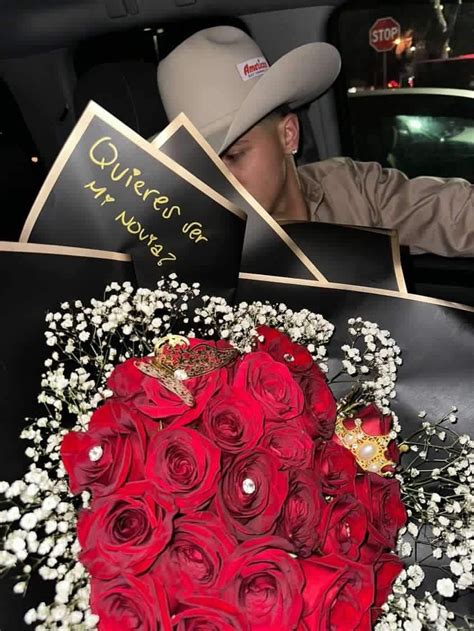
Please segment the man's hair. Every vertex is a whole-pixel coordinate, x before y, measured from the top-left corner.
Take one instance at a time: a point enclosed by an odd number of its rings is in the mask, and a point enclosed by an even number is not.
[[[256,125],[259,125],[276,121],[277,122],[289,114],[293,111],[287,104],[282,104],[276,108],[271,111],[256,123]]]
[[[275,118],[280,119],[284,117],[292,112],[292,109],[286,104],[282,104],[270,112],[265,118]]]

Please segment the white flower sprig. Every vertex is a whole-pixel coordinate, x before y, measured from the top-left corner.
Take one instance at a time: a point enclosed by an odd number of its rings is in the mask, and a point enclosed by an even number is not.
[[[401,444],[407,451],[404,464],[397,476],[401,484],[402,499],[407,508],[410,522],[399,533],[397,552],[410,563],[409,567],[398,576],[393,592],[385,608],[386,613],[377,627],[377,631],[386,631],[394,629],[419,630],[432,627],[438,631],[474,628],[474,617],[456,610],[456,602],[460,597],[465,601],[473,585],[474,545],[474,441],[466,434],[459,435],[449,425],[457,421],[454,408],[435,423],[423,420],[420,429]],[[430,581],[426,580],[423,568],[430,568]],[[420,419],[426,419],[425,411],[419,413]],[[442,603],[447,599],[452,600],[454,605]]]
[[[229,306],[223,298],[203,296],[205,307],[196,309],[195,323],[203,323],[210,335],[217,333],[220,338],[227,339],[242,352],[250,352],[254,341],[257,335],[257,327],[264,325],[284,331],[294,342],[307,347],[313,358],[319,365],[323,371],[327,373],[327,367],[325,363],[327,356],[327,346],[330,341],[334,331],[334,326],[320,315],[305,309],[298,311],[294,311],[282,303],[275,305],[259,302],[250,303],[243,302],[234,306]]]
[[[398,367],[402,364],[401,353],[400,349],[388,330],[383,330],[375,323],[357,317],[348,320],[349,328],[350,342],[341,347],[345,357],[342,361],[342,369],[330,382],[335,383],[340,374],[350,375],[362,386],[364,399],[372,401],[377,404],[383,414],[390,414],[390,402],[396,395],[395,387]]]

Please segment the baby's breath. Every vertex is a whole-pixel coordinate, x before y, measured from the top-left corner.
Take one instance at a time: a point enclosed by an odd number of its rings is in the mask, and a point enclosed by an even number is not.
[[[423,421],[420,429],[401,444],[408,450],[403,467],[398,473],[403,501],[408,510],[410,521],[399,533],[397,552],[410,563],[409,567],[399,575],[393,588],[394,592],[384,615],[376,627],[377,631],[386,631],[393,629],[435,629],[439,631],[474,628],[474,618],[456,611],[456,605],[450,604],[461,596],[465,600],[473,586],[474,539],[474,442],[469,436],[457,433],[449,426],[453,421],[454,409],[435,422],[430,422],[425,411],[421,411],[418,415]],[[430,568],[431,591],[428,591],[422,567]],[[442,602],[449,598],[450,605]]]

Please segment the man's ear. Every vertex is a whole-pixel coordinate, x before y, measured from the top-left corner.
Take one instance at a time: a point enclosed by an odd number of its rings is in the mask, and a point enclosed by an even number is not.
[[[284,153],[289,155],[297,152],[299,146],[300,132],[299,120],[295,113],[289,113],[280,120],[278,124],[278,128],[280,140]]]

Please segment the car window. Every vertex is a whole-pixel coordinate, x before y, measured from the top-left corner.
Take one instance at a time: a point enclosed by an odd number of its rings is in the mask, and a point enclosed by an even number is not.
[[[337,25],[339,44],[344,64],[343,73],[346,89],[359,90],[406,87],[444,87],[474,89],[474,0],[443,1],[427,0],[423,2],[375,3],[350,2],[339,13]]]
[[[410,177],[429,175],[441,177],[460,177],[474,182],[474,91],[428,88],[411,88],[385,91],[362,92],[349,95],[349,115],[353,153],[356,158],[363,161],[374,160],[386,167],[397,168]]]
[[[76,84],[74,96],[74,105],[76,120],[80,115],[89,101],[93,100],[98,103],[144,137],[148,137],[155,133],[166,124],[166,117],[159,98],[156,77],[156,69],[158,56],[157,39],[157,28],[146,27],[83,40],[73,53],[73,59],[76,76]]]
[[[345,153],[356,159],[379,161],[383,166],[399,168],[411,177],[422,175],[473,178],[474,128],[474,1],[459,0],[441,3],[437,0],[426,0],[425,2],[383,3],[351,2],[337,13],[334,32],[343,60],[343,69],[339,85],[343,147]]]

